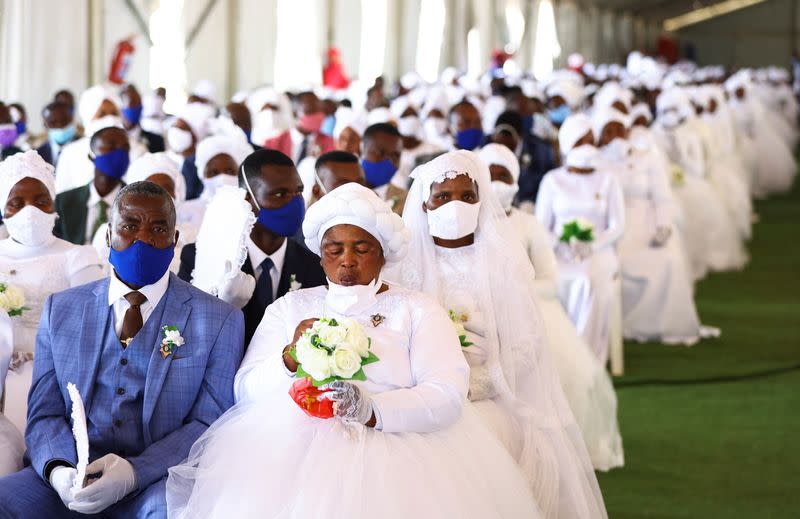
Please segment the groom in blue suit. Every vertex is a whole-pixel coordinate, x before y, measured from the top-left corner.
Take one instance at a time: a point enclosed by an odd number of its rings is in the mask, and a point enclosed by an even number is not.
[[[46,302],[37,336],[33,380],[29,396],[26,469],[0,479],[0,518],[32,518],[85,517],[96,513],[96,517],[166,517],[166,483],[168,468],[185,460],[194,441],[233,404],[233,379],[242,357],[244,325],[241,311],[187,284],[168,272],[176,241],[175,208],[168,193],[150,182],[137,182],[123,188],[114,202],[109,228],[110,262],[114,268],[110,278],[52,295]],[[71,402],[66,386],[75,383],[85,403],[90,451],[87,484],[77,492],[72,491],[78,461],[71,419]]]

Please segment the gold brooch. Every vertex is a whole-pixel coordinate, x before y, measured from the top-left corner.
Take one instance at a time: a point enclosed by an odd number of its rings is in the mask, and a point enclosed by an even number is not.
[[[373,327],[377,327],[384,322],[385,318],[386,317],[380,314],[376,314],[371,316],[371,320]]]
[[[601,195],[599,192],[595,194],[595,199],[599,201],[601,200]]]

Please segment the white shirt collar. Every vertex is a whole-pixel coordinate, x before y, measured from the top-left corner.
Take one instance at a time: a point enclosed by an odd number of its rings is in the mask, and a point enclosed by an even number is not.
[[[121,187],[120,185],[117,185],[107,196],[101,197],[95,188],[94,181],[89,182],[89,189],[90,193],[88,201],[86,206],[92,207],[96,205],[102,198],[108,205],[110,209],[111,204],[112,205],[115,198]]]
[[[290,134],[293,142],[298,143],[300,143],[308,137],[308,136],[304,134],[294,127],[293,126],[290,130]]]
[[[261,263],[268,257],[273,260],[273,268],[280,272],[282,269],[286,253],[288,241],[289,238],[285,238],[282,245],[272,255],[268,255],[255,244],[249,236],[247,238],[247,246],[249,257],[254,271],[257,271],[260,267]]]
[[[142,287],[138,291],[146,297],[148,304],[154,307],[158,304],[168,288],[170,271],[168,269],[163,276],[153,284]],[[111,306],[133,290],[120,280],[115,273],[113,267],[110,276],[110,281],[108,293],[108,304]]]

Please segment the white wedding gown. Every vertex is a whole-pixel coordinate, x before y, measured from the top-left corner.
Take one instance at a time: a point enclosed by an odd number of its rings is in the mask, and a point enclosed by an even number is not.
[[[31,384],[36,333],[46,298],[53,293],[103,278],[104,274],[95,250],[90,246],[79,246],[54,237],[52,243],[39,247],[24,246],[10,238],[0,241],[0,281],[18,288],[23,292],[27,309],[21,316],[12,318],[14,333],[14,354],[26,360],[17,369],[9,372],[6,381],[5,414],[20,431],[24,431],[27,411],[27,395]]]
[[[445,312],[427,296],[391,285],[373,304],[351,315],[372,339],[371,348],[381,360],[364,368],[369,381],[358,384],[371,394],[383,430],[308,417],[287,395],[293,379],[284,369],[281,350],[292,341],[296,325],[305,318],[342,316],[325,308],[326,286],[291,292],[270,306],[253,339],[235,381],[237,404],[209,428],[193,447],[187,462],[171,469],[167,486],[167,499],[170,518],[298,518],[302,517],[393,518],[499,518],[540,517],[539,511],[520,469],[492,434],[481,423],[470,403],[465,401],[468,372],[453,327]]]
[[[592,222],[594,237],[591,256],[581,261],[577,259],[567,260],[559,258],[559,298],[580,335],[592,349],[604,367],[608,359],[609,337],[609,310],[613,295],[613,281],[619,270],[618,258],[614,250],[615,244],[622,235],[625,225],[625,214],[623,194],[619,184],[611,173],[599,170],[587,175],[567,172],[566,168],[558,168],[546,174],[539,188],[536,205],[536,217],[550,235],[552,246],[557,247],[564,225],[579,218]]]
[[[700,323],[694,302],[693,285],[681,236],[675,231],[663,246],[654,246],[652,242],[658,227],[673,229],[672,196],[665,171],[657,161],[659,157],[635,148],[627,161],[609,163],[623,189],[625,200],[625,230],[618,244],[622,278],[623,328],[625,337],[641,341],[655,340],[673,344],[694,345],[700,338]]]
[[[557,296],[558,266],[548,233],[533,215],[515,208],[509,213],[509,218],[533,264],[536,274],[535,284],[538,307],[546,327],[549,348],[557,368],[562,387],[583,436],[593,467],[605,471],[624,465],[624,454],[617,421],[617,400],[610,377],[568,318]]]
[[[22,468],[22,459],[25,447],[21,432],[0,411],[0,477],[16,472]],[[3,400],[5,376],[13,350],[13,332],[11,319],[4,310],[0,309],[0,404]]]

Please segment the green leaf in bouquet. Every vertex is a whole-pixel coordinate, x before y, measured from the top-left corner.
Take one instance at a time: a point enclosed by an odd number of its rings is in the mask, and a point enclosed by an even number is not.
[[[474,345],[474,343],[467,341],[466,335],[460,335],[459,338],[460,343],[461,347],[468,347]]]
[[[312,378],[312,385],[315,387],[319,387],[330,383],[336,380],[341,380],[341,377],[332,376],[320,381],[318,381]]]
[[[362,366],[365,366],[379,361],[381,359],[371,351],[369,351],[368,356],[362,360]]]
[[[296,349],[295,347],[291,347],[288,352],[290,356],[293,360],[299,364],[299,362],[296,353]]]
[[[364,374],[363,368],[357,371],[349,380],[364,381],[368,380],[367,379],[365,372]]]
[[[8,312],[9,317],[13,317],[20,316],[26,311],[30,309],[27,307],[21,307],[19,308],[13,309],[9,311]]]

